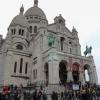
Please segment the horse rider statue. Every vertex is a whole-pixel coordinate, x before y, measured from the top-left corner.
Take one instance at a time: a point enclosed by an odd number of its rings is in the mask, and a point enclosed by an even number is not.
[[[86,44],[86,50],[84,51],[84,55],[87,56],[87,54],[91,54],[92,48],[92,46],[88,47]]]

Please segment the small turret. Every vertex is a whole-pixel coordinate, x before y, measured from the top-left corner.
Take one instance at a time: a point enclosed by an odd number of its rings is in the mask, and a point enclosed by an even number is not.
[[[78,33],[75,27],[73,25],[72,34],[75,36],[77,36]]]
[[[61,13],[60,15],[54,18],[54,22],[57,23],[64,25],[65,25],[65,20],[62,16]]]

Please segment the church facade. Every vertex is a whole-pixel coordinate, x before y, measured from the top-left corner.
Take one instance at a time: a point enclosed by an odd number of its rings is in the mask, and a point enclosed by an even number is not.
[[[94,63],[93,56],[89,54],[88,56],[82,56],[81,53],[81,46],[79,42],[78,33],[74,26],[71,32],[66,26],[65,23],[65,19],[60,15],[54,18],[54,23],[48,25],[48,21],[45,14],[42,10],[42,9],[38,7],[38,0],[34,0],[34,6],[30,8],[24,13],[24,9],[23,5],[20,9],[20,13],[16,16],[14,17],[9,26],[8,29],[7,35],[5,39],[4,40],[0,34],[0,84],[3,85],[7,85],[11,84],[18,85],[18,87],[21,83],[23,86],[27,86],[27,84],[63,84],[71,81],[75,82],[80,81],[83,85],[86,81],[86,77],[85,72],[86,70],[88,72],[89,80],[90,83],[98,83],[96,69],[96,67]]]

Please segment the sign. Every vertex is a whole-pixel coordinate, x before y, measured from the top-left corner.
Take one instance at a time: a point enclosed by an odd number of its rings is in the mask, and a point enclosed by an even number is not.
[[[72,86],[73,90],[79,90],[79,84],[73,84]]]

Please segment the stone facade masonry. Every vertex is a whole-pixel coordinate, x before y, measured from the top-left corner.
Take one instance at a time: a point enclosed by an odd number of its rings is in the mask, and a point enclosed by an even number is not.
[[[85,70],[89,71],[88,72],[89,78],[89,82],[98,84],[96,69],[92,55],[86,56],[82,56],[81,53],[81,46],[79,42],[78,33],[74,26],[71,32],[65,25],[65,19],[60,15],[56,17],[55,16],[54,23],[48,25],[48,21],[44,12],[38,7],[38,3],[32,7],[30,8],[24,13],[24,7],[22,6],[20,10],[20,14],[13,18],[12,22],[9,26],[6,38],[2,40],[2,36],[0,36],[0,84],[3,85],[7,85],[12,84],[20,86],[22,84],[23,86],[27,86],[27,84],[44,84],[48,83],[49,85],[52,84],[59,84],[61,81],[61,75],[64,77],[64,75],[60,73],[60,69],[66,68],[65,69],[67,74],[66,78],[67,82],[72,81],[79,81],[83,84],[86,82],[85,77]],[[74,74],[72,73],[76,72],[79,74]]]

